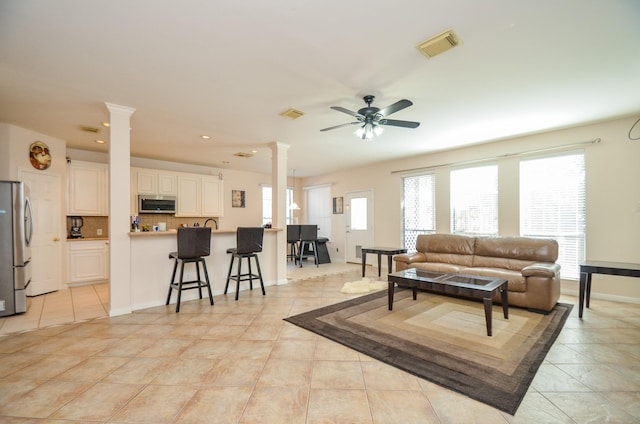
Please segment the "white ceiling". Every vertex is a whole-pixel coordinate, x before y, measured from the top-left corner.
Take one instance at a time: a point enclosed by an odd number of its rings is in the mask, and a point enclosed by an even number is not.
[[[97,135],[81,131],[80,126],[98,127],[109,118],[104,101],[137,109],[132,118],[131,155],[214,167],[271,172],[271,142],[288,144],[289,175],[295,167],[297,176],[318,175],[358,165],[640,113],[640,2],[636,0],[480,0],[409,0],[383,1],[361,0],[268,0],[238,1],[204,0],[1,0],[0,5],[0,120],[65,140],[70,148],[107,151],[92,141],[98,137],[108,140],[108,129]],[[352,116],[329,109],[334,104],[354,111],[362,107],[364,94],[376,95],[374,106],[385,107],[405,97],[415,104],[391,116],[395,119],[422,122],[418,129],[387,127],[383,135],[367,142],[356,138],[352,126],[322,133],[319,129],[353,121]],[[455,30],[463,44],[430,60],[422,56],[414,46],[447,28]],[[306,114],[295,121],[278,115],[292,106]],[[232,153],[258,150],[249,160],[236,157]],[[203,133],[213,137],[208,142],[200,138]]]

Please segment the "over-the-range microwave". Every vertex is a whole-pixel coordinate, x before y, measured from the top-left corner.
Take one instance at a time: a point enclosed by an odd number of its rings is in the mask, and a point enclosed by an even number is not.
[[[176,213],[176,197],[171,196],[138,195],[138,213]]]

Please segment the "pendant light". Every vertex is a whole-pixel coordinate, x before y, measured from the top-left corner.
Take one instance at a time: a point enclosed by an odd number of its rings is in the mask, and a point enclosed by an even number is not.
[[[300,208],[297,204],[296,202],[292,202],[289,206],[289,209],[292,210],[300,210]],[[293,169],[293,180],[294,192],[295,190],[295,169]]]

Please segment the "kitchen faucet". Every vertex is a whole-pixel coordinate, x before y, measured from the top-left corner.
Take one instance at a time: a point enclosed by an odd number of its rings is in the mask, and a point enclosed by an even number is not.
[[[210,221],[213,221],[215,225],[215,228],[217,231],[218,227],[218,221],[213,218],[209,218],[204,222],[203,227],[207,227],[207,223]]]

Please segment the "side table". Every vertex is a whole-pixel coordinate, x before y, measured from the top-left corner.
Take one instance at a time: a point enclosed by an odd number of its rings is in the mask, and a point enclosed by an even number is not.
[[[407,252],[407,249],[402,248],[384,247],[373,247],[369,248],[361,248],[362,258],[362,277],[365,277],[366,257],[367,253],[372,253],[377,254],[378,262],[378,277],[382,276],[381,275],[381,255],[387,255],[388,259],[388,273],[392,273],[392,256],[396,254],[402,254]]]

